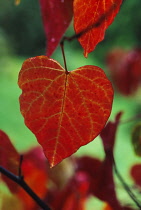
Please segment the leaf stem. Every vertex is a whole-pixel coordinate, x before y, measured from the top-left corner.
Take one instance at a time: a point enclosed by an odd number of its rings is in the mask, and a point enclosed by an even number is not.
[[[120,181],[122,185],[130,197],[134,202],[139,209],[141,210],[141,205],[134,194],[126,183],[121,175],[118,170],[116,164],[114,160],[114,169],[115,173]]]
[[[10,179],[22,187],[30,196],[43,210],[51,210],[49,206],[45,204],[45,202],[38,197],[34,191],[33,193],[33,191],[27,184],[24,180],[22,176],[20,177],[21,176],[17,176],[12,173],[1,166],[0,167],[0,172],[2,173]]]
[[[64,65],[66,73],[67,75],[69,73],[67,67],[66,59],[64,49],[64,39],[62,39],[62,42],[61,40],[60,45],[62,52],[64,63]]]

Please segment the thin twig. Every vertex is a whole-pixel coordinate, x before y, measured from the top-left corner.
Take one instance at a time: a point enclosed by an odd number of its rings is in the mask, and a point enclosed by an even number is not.
[[[114,169],[115,173],[122,184],[122,185],[130,197],[134,202],[139,209],[141,210],[141,205],[134,194],[124,180],[118,170],[116,164],[114,160]]]
[[[34,191],[33,193],[33,191],[21,177],[15,175],[7,170],[1,166],[0,167],[0,172],[2,173],[10,179],[22,187],[30,196],[43,210],[51,210],[51,209],[48,205],[44,203],[44,201],[39,198],[36,194]]]

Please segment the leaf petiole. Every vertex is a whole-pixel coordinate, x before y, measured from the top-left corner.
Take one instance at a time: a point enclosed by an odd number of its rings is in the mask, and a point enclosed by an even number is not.
[[[67,68],[67,66],[65,54],[64,49],[64,39],[62,39],[62,42],[61,40],[60,45],[61,49],[64,62],[64,67],[67,75],[68,73],[69,75],[69,72]]]

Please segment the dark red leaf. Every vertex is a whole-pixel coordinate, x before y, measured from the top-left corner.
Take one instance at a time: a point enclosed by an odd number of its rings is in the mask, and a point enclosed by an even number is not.
[[[90,157],[86,156],[82,156],[84,157],[78,158],[76,159],[77,167],[77,171],[81,171],[86,173],[87,177],[88,181],[89,179],[90,185],[89,194],[90,194],[95,191],[96,191],[97,187],[97,183],[99,182],[99,178],[101,174],[100,170],[101,168],[102,162],[100,160]]]
[[[107,63],[109,67],[114,83],[119,92],[125,95],[130,95],[134,93],[137,89],[141,80],[141,49],[135,49],[130,51],[126,51],[121,49],[117,49],[108,54]]]
[[[20,157],[18,153],[12,144],[9,138],[6,133],[1,130],[0,131],[0,165],[11,172],[16,175],[18,175],[18,171],[20,159]],[[16,184],[8,178],[2,174],[1,175],[3,180],[5,181],[9,188],[13,193],[17,190],[17,184]]]
[[[70,23],[72,18],[73,12],[73,8],[72,10],[73,4],[73,0],[40,0],[41,11],[42,15],[44,28],[46,36],[47,44],[46,56],[51,56],[54,51],[58,45],[63,35]]]
[[[119,202],[116,197],[115,186],[113,176],[113,152],[116,134],[116,133],[122,113],[120,112],[116,115],[115,120],[115,122],[109,122],[106,126],[102,131],[100,135],[102,139],[103,144],[106,155],[105,159],[101,168],[101,175],[99,185],[97,189],[97,195],[100,199],[104,200],[109,203],[111,207],[115,210],[122,209]]]
[[[135,183],[141,187],[141,164],[138,164],[134,165],[131,169],[131,175],[135,182]]]
[[[107,124],[100,134],[100,136],[101,136],[105,151],[106,153],[106,151],[110,151],[113,152],[114,145],[115,141],[116,133],[119,122],[122,115],[122,112],[120,112],[116,115],[115,122],[111,122],[111,121],[107,123]]]
[[[120,208],[120,204],[117,199],[116,197],[115,190],[115,185],[114,185],[112,169],[113,165],[113,160],[110,158],[106,156],[105,160],[103,162],[98,160],[94,158],[86,157],[84,157],[77,159],[77,171],[79,171],[83,172],[89,181],[89,190],[87,193],[87,197],[90,193],[91,194],[95,196],[101,200],[105,202],[108,202],[114,209],[115,210],[121,210]]]
[[[98,197],[98,198],[109,203],[111,207],[115,210],[120,210],[120,204],[118,200],[117,199],[115,190],[115,186],[113,176],[113,158],[111,154],[110,155],[106,155],[106,157],[104,161],[103,162],[100,172],[101,172],[101,176],[99,178],[99,182],[97,186],[97,191],[93,193]]]
[[[94,139],[100,132],[104,126],[110,114],[113,100],[113,92],[112,85],[101,68],[94,66],[84,66],[67,73],[63,67],[56,61],[45,56],[40,56],[32,58],[26,60],[23,65],[19,75],[19,86],[23,91],[20,97],[20,104],[21,112],[25,119],[25,123],[30,130],[35,134],[39,142],[42,146],[51,167],[52,167],[60,162],[65,158],[77,151],[79,147],[88,143]]]
[[[50,200],[47,194],[47,200],[51,206],[53,210],[84,210],[85,208],[85,204],[88,192],[89,186],[89,180],[88,180],[86,175],[82,172],[77,172],[69,181],[67,185],[61,190],[50,192],[50,198],[53,197]]]

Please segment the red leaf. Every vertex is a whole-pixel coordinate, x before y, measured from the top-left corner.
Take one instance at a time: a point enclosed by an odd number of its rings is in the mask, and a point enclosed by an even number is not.
[[[47,201],[52,207],[53,210],[84,210],[85,208],[85,204],[88,192],[87,192],[89,188],[89,180],[88,180],[86,175],[82,172],[77,172],[69,181],[67,185],[61,190],[50,192],[50,194],[52,198],[50,200],[49,195],[48,193],[47,197]]]
[[[40,0],[41,11],[43,20],[44,28],[46,36],[47,44],[47,50],[46,52],[47,56],[51,56],[53,52],[56,48],[60,41],[63,35],[70,23],[72,18],[73,13],[72,8],[73,4],[73,0]]]
[[[138,164],[134,165],[131,169],[131,175],[133,178],[136,184],[140,186],[141,188],[141,164]]]
[[[116,197],[115,190],[115,185],[114,185],[112,169],[113,165],[113,159],[109,158],[109,156],[106,156],[104,161],[102,162],[94,158],[86,157],[84,157],[77,159],[77,171],[85,172],[85,174],[87,177],[87,178],[89,181],[90,188],[89,189],[89,194],[91,194],[95,196],[101,200],[105,202],[107,202],[112,206],[114,210],[120,210],[120,205]]]
[[[118,200],[117,199],[115,190],[115,186],[113,176],[113,160],[112,155],[106,155],[105,160],[103,162],[100,172],[101,172],[100,174],[99,181],[97,186],[97,190],[98,191],[94,192],[96,196],[100,199],[109,203],[111,207],[115,210],[120,210],[120,204]]]
[[[115,122],[108,122],[108,123],[105,128],[104,128],[100,134],[100,135],[102,139],[105,151],[105,152],[109,151],[113,152],[114,145],[115,141],[116,133],[120,118],[121,118],[122,114],[122,112],[120,112],[116,115]]]
[[[23,164],[22,169],[24,177],[24,179],[26,182],[30,187],[40,198],[44,198],[47,191],[46,185],[47,183],[47,177],[46,172],[42,170],[37,168],[34,163],[33,163],[29,161],[24,161]],[[35,201],[21,188],[20,187],[17,193],[17,195],[23,202],[23,206],[24,206],[26,210],[32,210],[39,209],[36,207],[38,207]]]
[[[110,82],[104,73],[99,67],[93,66],[87,66],[81,67],[67,74],[63,68],[56,61],[45,56],[40,56],[32,58],[26,60],[23,65],[19,75],[19,87],[24,91],[20,97],[20,102],[21,112],[25,119],[25,123],[30,130],[35,134],[39,142],[42,146],[51,166],[52,167],[75,152],[79,147],[88,143],[94,139],[100,132],[104,126],[110,114],[113,97],[113,90]]]
[[[101,136],[104,147],[104,148],[106,155],[105,159],[101,168],[101,173],[99,185],[98,189],[96,193],[99,198],[109,203],[111,207],[115,210],[117,209],[118,210],[122,209],[116,197],[115,187],[114,183],[113,174],[113,152],[116,134],[116,133],[122,113],[120,112],[116,115],[115,122],[109,122],[106,126],[102,131],[100,135]],[[107,193],[108,192],[110,193]]]
[[[130,51],[126,51],[121,49],[114,49],[107,57],[107,63],[109,67],[111,74],[113,80],[116,87],[120,93],[126,95],[130,95],[134,93],[137,89],[141,80],[141,49],[134,49]]]
[[[90,52],[94,50],[97,44],[104,39],[105,31],[112,22],[113,22],[114,18],[118,12],[121,4],[123,0],[74,0],[74,26],[76,33],[82,33],[80,32],[87,30],[85,31],[89,31],[83,35],[78,39],[84,50],[84,56],[87,57]]]
[[[119,202],[116,197],[115,188],[113,177],[113,171],[112,169],[113,165],[113,161],[107,154],[103,162],[97,159],[91,157],[85,156],[81,158],[77,158],[76,161],[76,174],[81,172],[85,178],[85,180],[88,180],[89,184],[89,189],[85,190],[85,193],[87,193],[87,198],[88,196],[88,195],[92,194],[101,200],[107,203],[107,204],[104,208],[104,210],[133,210],[132,208],[124,206],[122,206]],[[120,116],[118,115],[117,115],[118,117]]]
[[[23,156],[24,160],[22,161],[29,161],[29,159],[31,163],[32,161],[36,166],[38,168],[44,171],[47,171],[47,167],[48,165],[46,159],[46,158],[41,147],[40,146],[36,146],[38,147],[33,148],[27,152],[23,154]]]
[[[97,186],[99,181],[99,178],[101,173],[100,171],[102,163],[100,160],[90,157],[86,156],[82,156],[84,157],[78,158],[76,159],[77,167],[77,171],[82,171],[83,173],[85,172],[88,178],[90,185],[89,194],[91,194],[97,190]]]
[[[19,165],[20,157],[18,153],[12,144],[8,136],[1,130],[0,131],[0,165],[11,172],[16,175],[18,175],[18,171]],[[17,190],[16,186],[18,185],[16,184],[8,178],[2,174],[1,173],[2,178],[6,183],[11,191],[14,192]]]

